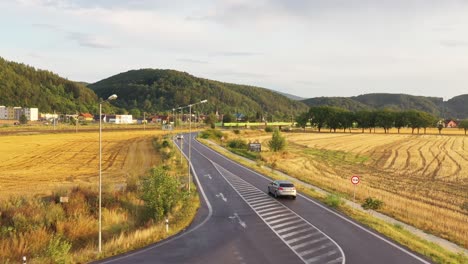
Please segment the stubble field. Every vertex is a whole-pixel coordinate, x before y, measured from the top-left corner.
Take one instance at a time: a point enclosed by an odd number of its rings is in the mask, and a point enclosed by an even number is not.
[[[357,187],[356,199],[361,202],[368,197],[378,198],[384,202],[383,212],[407,223],[455,242],[467,248],[468,244],[468,137],[449,135],[374,134],[348,133],[282,133],[287,138],[288,146],[285,152],[279,153],[266,152],[261,155],[267,163],[286,173],[329,190],[339,192],[352,199],[353,187],[349,179],[353,175],[359,175],[362,181]],[[240,136],[250,141],[259,140],[265,150],[272,135],[257,131],[243,131]]]
[[[64,134],[11,135],[0,137],[0,188],[1,198],[7,198],[12,195],[48,195],[58,190],[78,186],[89,187],[97,190],[98,182],[99,137],[97,133],[70,133]],[[145,174],[148,169],[157,164],[158,157],[154,153],[151,141],[155,134],[163,132],[147,131],[107,131],[103,133],[102,144],[103,148],[102,163],[103,186],[107,188],[121,188],[128,179]]]

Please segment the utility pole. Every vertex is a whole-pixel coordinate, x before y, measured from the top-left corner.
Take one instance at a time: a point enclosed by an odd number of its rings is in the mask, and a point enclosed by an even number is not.
[[[146,125],[145,127],[146,121],[146,112],[144,112],[144,119],[143,120],[144,130],[146,130]]]

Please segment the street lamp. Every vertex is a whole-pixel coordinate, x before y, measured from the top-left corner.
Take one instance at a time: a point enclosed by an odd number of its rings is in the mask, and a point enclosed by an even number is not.
[[[189,159],[188,170],[189,186],[188,190],[190,195],[190,189],[191,177],[190,173],[191,163],[191,144],[192,140],[191,131],[192,133],[191,127],[192,113],[191,115],[192,106],[199,104],[202,104],[207,102],[207,100],[206,99],[197,103],[191,104],[187,107],[189,107]]]
[[[104,100],[99,103],[99,222],[99,229],[98,246],[98,250],[100,254],[102,251],[102,207],[101,209],[102,203],[102,105],[104,102],[117,99],[117,95],[116,94],[112,94],[112,95],[107,98],[109,99]]]

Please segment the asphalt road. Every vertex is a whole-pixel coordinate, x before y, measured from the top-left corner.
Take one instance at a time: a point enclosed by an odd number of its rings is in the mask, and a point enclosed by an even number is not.
[[[194,179],[200,193],[202,205],[192,225],[185,231],[173,237],[142,249],[101,261],[96,263],[241,263],[367,263],[391,264],[396,263],[431,263],[425,258],[358,224],[346,217],[305,196],[299,194],[296,200],[288,199],[275,199],[267,194],[267,186],[270,180],[220,155],[192,139],[192,151],[191,156]],[[188,135],[185,135],[184,151],[188,156]]]

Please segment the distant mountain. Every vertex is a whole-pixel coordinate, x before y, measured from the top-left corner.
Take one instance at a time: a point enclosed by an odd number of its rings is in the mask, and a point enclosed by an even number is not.
[[[55,111],[64,113],[87,112],[96,108],[97,96],[93,91],[80,84],[65,79],[51,72],[43,70],[39,70],[27,65],[8,61],[0,57],[0,105],[10,106],[33,107],[39,108],[40,112],[51,112]]]
[[[105,98],[111,94],[116,94],[120,97],[112,104],[129,110],[134,109],[149,112],[157,112],[166,111],[171,112],[173,107],[184,106],[207,99],[209,103],[198,106],[193,110],[205,112],[233,113],[241,113],[250,117],[255,117],[261,115],[273,116],[277,118],[285,118],[300,112],[307,111],[308,107],[304,103],[295,101],[268,89],[244,85],[231,84],[210,80],[195,77],[187,73],[173,70],[147,69],[140,69],[121,73],[87,86],[94,90],[99,97]]]
[[[460,118],[458,119],[468,118],[468,94],[455,97],[445,102],[444,103],[443,98],[433,97],[416,96],[403,94],[374,93],[376,94],[367,94],[350,97],[320,97],[307,99],[302,101],[309,106],[320,106],[324,105],[333,106],[344,108],[352,111],[356,111],[366,109],[380,109],[384,108],[396,110],[408,110],[413,109],[427,112],[433,115],[444,118]]]
[[[276,91],[273,90],[273,91],[278,93],[292,100],[299,101],[305,100],[306,98],[301,97],[294,95],[282,92]]]

